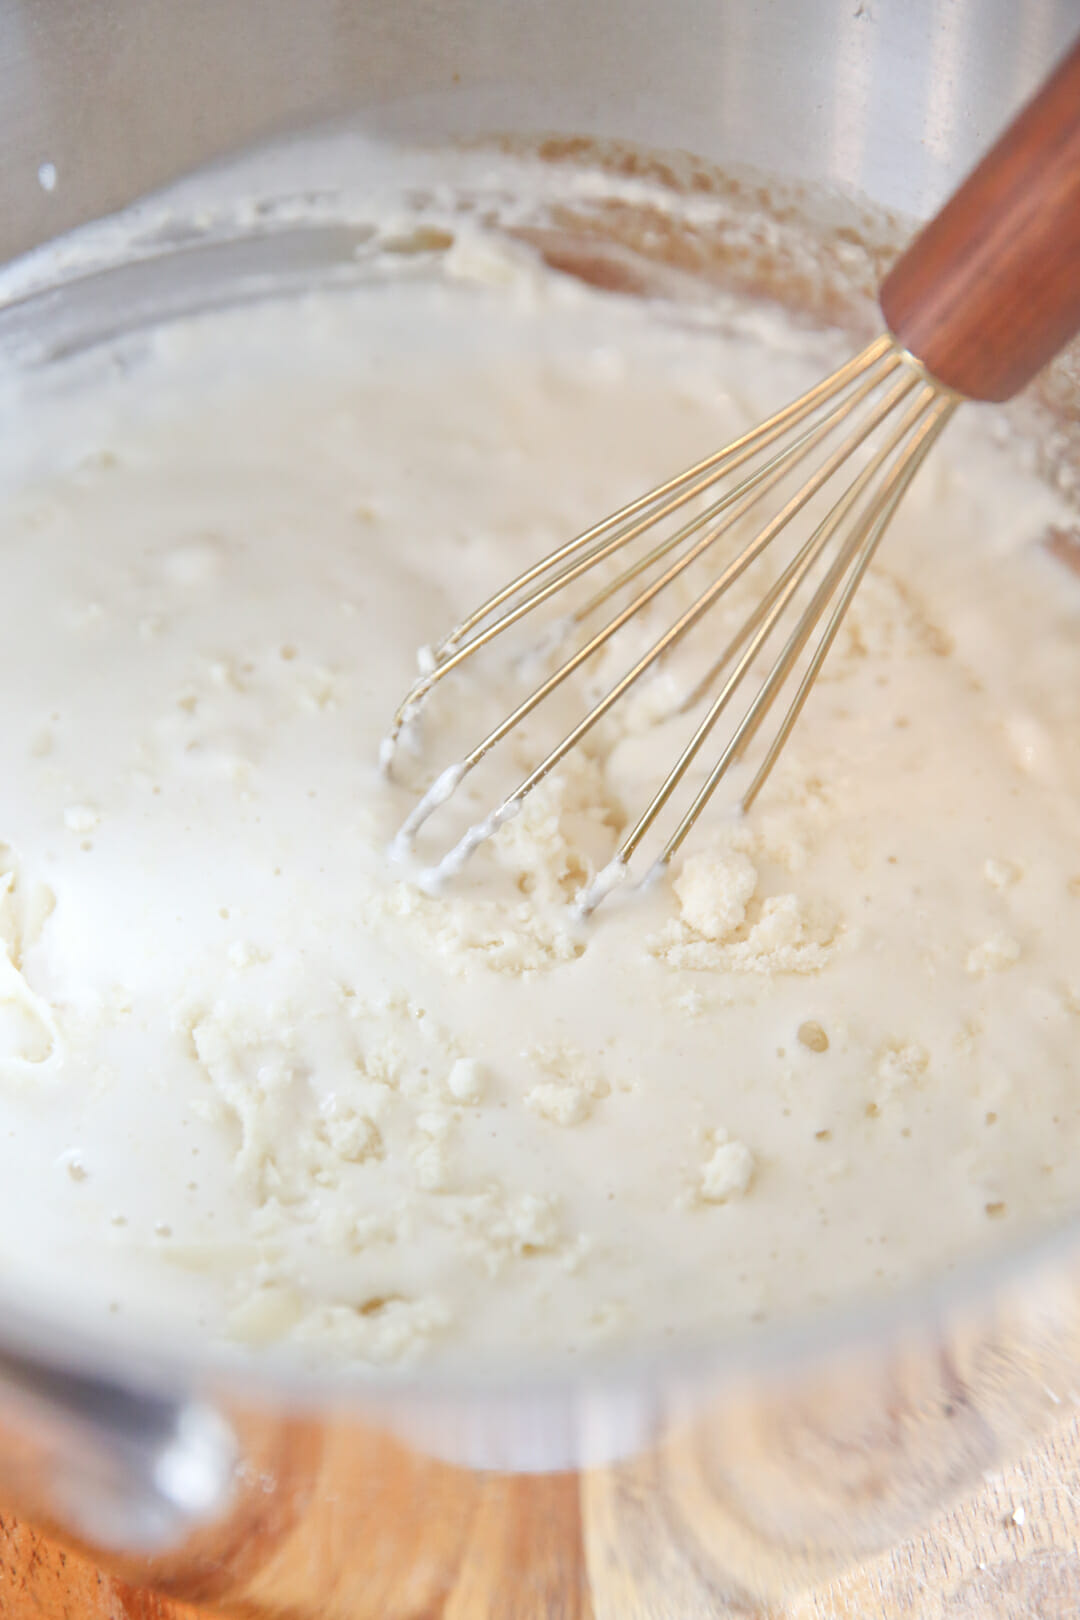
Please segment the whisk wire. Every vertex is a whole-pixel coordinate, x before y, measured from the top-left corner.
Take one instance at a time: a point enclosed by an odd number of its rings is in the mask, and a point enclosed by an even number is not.
[[[771,458],[755,473],[747,477],[738,488],[709,507],[695,523],[695,527],[718,516],[738,498],[754,489],[761,494],[771,488],[825,437],[845,420],[900,362],[899,356],[893,356],[890,364],[878,367],[873,378],[834,405],[814,428],[808,429],[788,447]],[[658,543],[569,616],[572,622],[580,623],[607,600],[677,546],[692,529],[688,525]],[[762,447],[757,445],[752,453],[758,453]]]
[[[400,733],[435,686],[477,652],[587,572],[696,497],[829,401],[838,400],[820,420],[726,495],[689,520],[568,617],[577,624],[630,581],[733,506],[739,508],[724,527],[711,534],[714,541],[735,521],[754,490],[767,490],[810,452],[860,405],[904,359],[888,340],[879,339],[813,390],[717,454],[628,505],[526,570],[455,627],[435,651],[430,667],[412,687],[396,713],[383,748],[383,764],[388,765]],[[482,627],[491,614],[533,584],[537,587],[492,623]],[[535,583],[559,564],[566,564],[542,585]],[[572,563],[565,560],[583,549],[585,553]],[[636,522],[621,522],[644,511]]]
[[[758,794],[803,707],[860,581],[904,493],[958,401],[891,339],[881,337],[827,379],[753,431],[560,547],[498,591],[448,635],[397,711],[383,751],[387,763],[397,738],[434,686],[506,630],[746,463],[765,454],[759,466],[624,566],[579,606],[565,612],[540,645],[546,659],[565,634],[634,582],[643,582],[629,600],[529,692],[462,760],[444,770],[408,815],[395,842],[399,853],[488,753],[726,535],[820,447],[822,461],[749,538],[700,593],[495,808],[468,829],[425,879],[432,884],[458,871],[475,848],[518,812],[526,798],[666,653],[673,649],[870,439],[869,457],[726,643],[721,655],[670,714],[692,710],[729,672],[676,762],[608,864],[578,897],[578,910],[587,914],[624,875],[629,862],[664,810],[765,647],[841,531],[849,529],[752,700],[650,871],[664,867],[680,847],[724,776],[754,738],[839,592],[792,701],[739,807],[745,810]],[[880,444],[875,438],[901,405],[902,415]]]
[[[634,500],[556,549],[497,591],[449,633],[435,656],[452,651],[479,623],[538,578],[570,556],[708,473],[710,484],[745,459],[744,452],[751,453],[769,443],[791,424],[802,420],[828,399],[832,398],[881,359],[891,368],[902,358],[890,338],[883,334],[810,390],[720,450]],[[681,497],[680,505],[709,484],[696,485]]]
[[[783,614],[841,524],[926,409],[928,401],[925,389],[905,414],[895,431],[824,517],[757,606],[742,623],[719,658],[678,708],[682,713],[696,705],[742,647],[746,648],[662,785],[619,848],[615,859],[626,864],[667,804],[744,679]],[[852,547],[859,542],[858,529],[834,563],[772,671],[758,699],[774,690],[776,671],[782,662],[787,669],[802,649],[837,580],[850,561]],[[753,734],[746,723],[757,710],[755,704],[737,730],[721,760],[716,782]]]
[[[854,560],[858,558],[778,734],[786,740],[811,690],[861,579],[914,470],[897,489],[892,487],[899,477],[897,466],[891,469],[885,484],[868,511],[863,514],[815,592],[806,612],[802,615],[743,718],[690,807],[662,851],[657,864],[666,865],[680,847],[740,750],[752,740],[809,640],[831,598]],[[755,797],[783,747],[783,742],[770,750],[752,786]],[[749,791],[739,806],[745,812],[750,802]],[[905,454],[915,454],[910,444]]]
[[[955,396],[944,396],[935,388],[936,399],[912,441],[905,448],[900,463],[893,473],[893,486],[883,500],[880,511],[872,521],[862,550],[780,727],[741,802],[743,813],[748,811],[760,792],[799,717],[853,598],[898,507],[916,473],[960,401]],[[694,822],[689,821],[666,854],[669,860]]]
[[[743,622],[723,651],[697,683],[689,690],[678,706],[678,712],[683,713],[696,707],[743,645],[768,615],[774,623],[773,604],[781,597],[785,606],[834,533],[888,458],[897,448],[926,407],[926,396],[922,393],[904,416],[899,426],[825,516],[754,609]],[[795,575],[797,584],[791,589],[787,588]]]
[[[504,801],[501,812],[524,799],[656,661],[677,644],[814,496],[918,382],[917,376],[901,377],[870,414],[860,433],[841,444],[692,604]],[[759,486],[755,485],[740,495],[719,524],[712,528],[533,691],[466,756],[458,780],[470,771],[503,739],[672,582],[682,574],[758,502]],[[401,831],[410,839],[441,801],[437,799],[422,800]],[[824,424],[814,431],[812,449],[828,431]],[[858,392],[865,397],[877,383],[868,380]],[[470,830],[465,839],[474,847]]]

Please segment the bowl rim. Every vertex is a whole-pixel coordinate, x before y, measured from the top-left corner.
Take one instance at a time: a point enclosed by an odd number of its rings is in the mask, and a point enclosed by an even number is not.
[[[123,1332],[72,1322],[62,1307],[31,1300],[19,1286],[0,1278],[0,1387],[7,1368],[18,1364],[74,1370],[130,1388],[164,1393],[206,1391],[226,1400],[303,1409],[373,1409],[389,1403],[460,1408],[508,1401],[569,1403],[618,1389],[649,1394],[809,1372],[838,1358],[920,1338],[940,1339],[946,1323],[968,1313],[987,1312],[1010,1291],[1028,1296],[1072,1284],[1072,1271],[1080,1261],[1080,1211],[994,1249],[959,1260],[951,1271],[904,1284],[885,1297],[860,1297],[729,1332],[635,1339],[567,1365],[566,1358],[518,1362],[513,1369],[472,1355],[466,1364],[374,1369],[367,1363],[306,1365],[288,1348],[234,1351],[221,1344],[176,1343],[175,1328],[125,1318]],[[310,217],[262,215],[237,225],[223,218],[200,224],[170,203],[172,188],[123,212],[83,226],[0,269],[0,359],[36,368],[182,316],[221,307],[221,275],[239,276],[239,296],[246,300],[293,295],[319,275],[326,286],[353,286],[369,269],[378,248],[356,223],[328,217],[325,197],[314,201]],[[207,285],[195,278],[185,300],[161,310],[130,300],[119,323],[84,330],[87,310],[123,276],[165,289],[179,266],[210,273]],[[268,275],[285,250],[290,270],[270,283]],[[58,323],[67,336],[48,338]]]

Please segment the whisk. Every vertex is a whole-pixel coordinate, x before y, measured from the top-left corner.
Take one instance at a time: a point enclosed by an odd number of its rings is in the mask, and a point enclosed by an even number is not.
[[[739,804],[744,812],[754,803],[802,711],[840,626],[902,497],[961,400],[1004,401],[1016,394],[1080,328],[1080,40],[965,182],[902,256],[881,286],[879,300],[887,331],[819,384],[745,435],[571,539],[497,591],[444,637],[399,708],[381,752],[385,769],[431,692],[523,619],[550,603],[572,602],[571,588],[598,568],[601,583],[583,603],[566,607],[542,640],[541,653],[562,655],[574,634],[582,639],[465,757],[442,771],[408,816],[396,840],[399,854],[476,766],[692,566],[717,559],[711,581],[506,797],[471,827],[426,875],[430,883],[455,875],[475,848],[515,814],[535,787],[694,626],[818,496],[844,486],[682,703],[685,711],[712,697],[684,749],[608,863],[577,897],[578,910],[586,915],[625,877],[633,856],[676,795],[687,774],[780,627],[795,619],[766,673],[648,870],[662,870],[678,851],[735,760],[743,755],[789,682],[794,691]],[[728,557],[721,547],[778,489],[783,503]],[[804,481],[783,499],[795,471]]]

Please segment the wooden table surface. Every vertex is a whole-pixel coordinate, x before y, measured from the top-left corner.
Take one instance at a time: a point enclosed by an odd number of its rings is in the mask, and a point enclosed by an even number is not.
[[[1035,1453],[987,1479],[980,1490],[940,1516],[925,1534],[906,1541],[890,1553],[776,1610],[738,1610],[739,1620],[993,1620],[1077,1620],[1080,1615],[1080,1416],[1069,1416]],[[176,1604],[106,1575],[85,1558],[54,1545],[26,1525],[0,1518],[0,1615],[3,1620],[198,1620],[211,1612]],[[510,1598],[500,1609],[515,1620],[530,1620],[532,1611]],[[696,1620],[696,1616],[672,1613],[671,1620]]]

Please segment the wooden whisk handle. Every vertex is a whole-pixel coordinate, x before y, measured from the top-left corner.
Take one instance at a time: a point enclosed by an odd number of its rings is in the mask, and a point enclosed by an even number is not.
[[[888,329],[938,380],[971,399],[1002,401],[1015,395],[1080,329],[1080,39],[963,184],[896,263],[881,287],[880,304]]]

